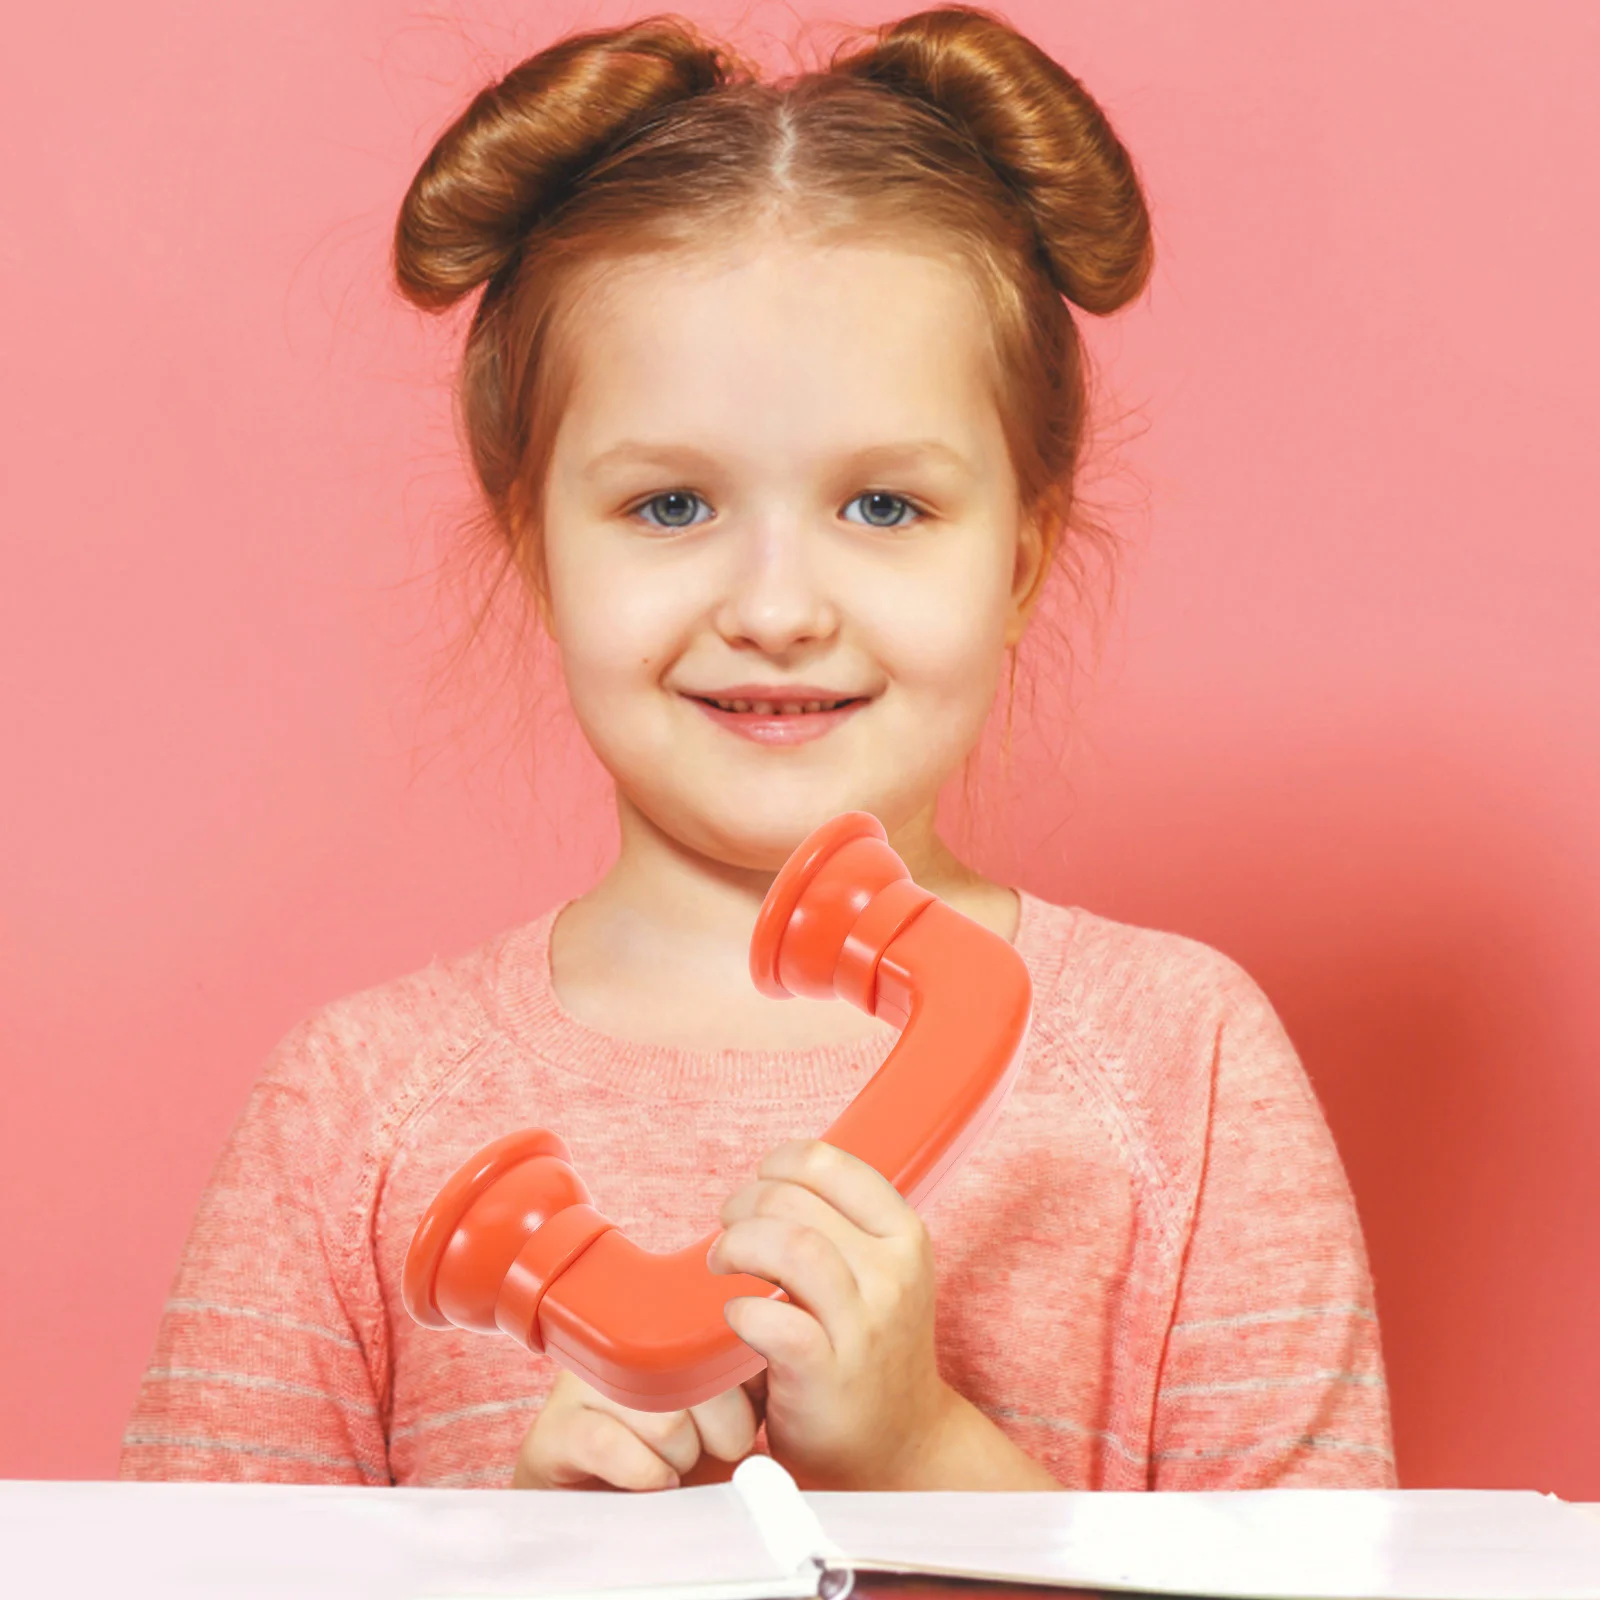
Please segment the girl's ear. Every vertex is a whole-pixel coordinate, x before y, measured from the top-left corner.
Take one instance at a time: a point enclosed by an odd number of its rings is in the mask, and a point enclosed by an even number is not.
[[[1007,647],[1017,644],[1025,631],[1041,592],[1061,531],[1059,500],[1054,491],[1048,491],[1040,499],[1032,513],[1023,517],[1019,526],[1011,592],[1012,612],[1006,631]]]

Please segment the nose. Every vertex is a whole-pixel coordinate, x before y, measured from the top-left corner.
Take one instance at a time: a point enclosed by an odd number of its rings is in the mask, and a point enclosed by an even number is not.
[[[798,518],[772,514],[752,520],[739,534],[725,593],[716,612],[716,625],[724,640],[736,647],[754,647],[778,659],[831,637],[838,629],[838,614],[824,583],[814,539]]]

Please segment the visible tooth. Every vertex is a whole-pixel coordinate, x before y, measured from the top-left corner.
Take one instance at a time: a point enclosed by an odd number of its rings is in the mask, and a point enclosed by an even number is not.
[[[760,716],[770,716],[774,714],[774,702],[757,701],[750,704],[750,709]]]
[[[735,700],[729,703],[731,709],[736,712],[747,712],[752,709],[751,702],[744,700]]]
[[[797,715],[801,713],[804,708],[802,703],[796,702],[782,703],[781,710],[781,714],[788,715]]]
[[[823,708],[823,702],[819,701],[812,701],[806,703],[803,709],[808,713],[813,713],[820,712]]]

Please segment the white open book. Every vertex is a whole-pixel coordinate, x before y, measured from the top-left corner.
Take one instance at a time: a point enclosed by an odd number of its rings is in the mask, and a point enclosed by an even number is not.
[[[1099,1593],[1321,1600],[1600,1600],[1600,1514],[1532,1492],[1268,1490],[1244,1493],[800,1493],[779,1465],[760,1455],[741,1464],[730,1483],[648,1494],[197,1484],[0,1482],[0,1593],[23,1597],[294,1596],[299,1600],[471,1600],[477,1596],[649,1600],[844,1600],[860,1574],[893,1572],[1048,1585]]]

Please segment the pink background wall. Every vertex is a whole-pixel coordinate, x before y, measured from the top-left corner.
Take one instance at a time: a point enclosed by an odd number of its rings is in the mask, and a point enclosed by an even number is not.
[[[1086,698],[1069,778],[1024,760],[987,863],[1050,896],[1210,940],[1246,964],[1276,1001],[1323,1095],[1362,1204],[1378,1276],[1405,1483],[1531,1486],[1600,1500],[1600,1162],[1600,830],[1600,539],[1596,539],[1600,16],[1592,0],[1285,6],[1278,0],[1017,0],[1010,14],[1089,81],[1143,164],[1159,219],[1160,265],[1149,300],[1095,338],[1114,402],[1134,414],[1112,492],[1136,547],[1123,623]],[[382,259],[394,207],[427,140],[491,68],[573,26],[646,9],[476,0],[454,22],[390,0],[157,0],[22,9],[0,53],[3,583],[0,587],[0,1199],[8,1224],[0,1328],[0,1475],[107,1475],[193,1203],[266,1048],[309,1007],[475,942],[583,886],[604,858],[609,831],[583,809],[594,776],[567,743],[549,748],[531,795],[491,686],[432,686],[449,618],[431,569],[463,502],[443,383],[451,342],[387,297]],[[753,6],[745,40],[789,29],[786,8]],[[715,25],[739,8],[690,7]]]

